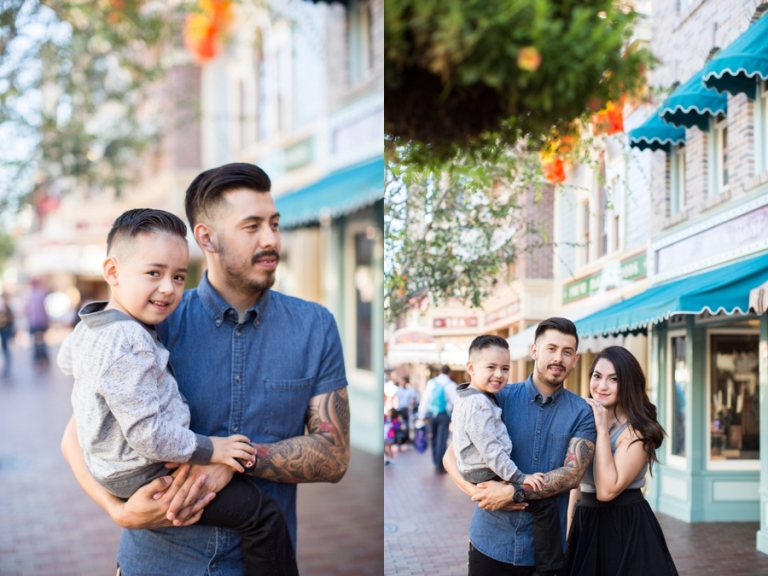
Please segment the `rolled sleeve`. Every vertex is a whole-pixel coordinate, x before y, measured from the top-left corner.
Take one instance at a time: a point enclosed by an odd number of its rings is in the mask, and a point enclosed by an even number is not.
[[[593,410],[585,403],[586,409],[582,410],[579,415],[579,419],[574,431],[572,437],[577,438],[582,438],[596,443],[596,431]]]
[[[325,325],[322,355],[313,387],[312,396],[317,396],[348,386],[342,348],[340,337],[336,323],[332,315],[327,310],[322,309],[324,325]]]

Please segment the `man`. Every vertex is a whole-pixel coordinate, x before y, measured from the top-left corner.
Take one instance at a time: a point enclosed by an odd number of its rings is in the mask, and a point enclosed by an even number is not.
[[[29,332],[33,342],[33,360],[36,367],[47,367],[49,361],[47,347],[45,340],[45,334],[49,327],[49,319],[45,305],[45,301],[47,293],[39,279],[36,278],[31,281],[31,287],[25,307],[25,314],[28,322]]]
[[[446,451],[450,422],[450,416],[456,397],[457,384],[450,377],[450,367],[443,364],[440,374],[433,379],[429,380],[425,388],[419,407],[419,418],[428,417],[432,437],[431,444],[433,461],[435,468],[435,473],[443,475],[446,471],[443,465],[443,455]]]
[[[412,432],[414,428],[413,415],[414,408],[418,402],[418,394],[414,388],[410,386],[410,380],[408,376],[405,376],[400,379],[396,380],[396,384],[397,388],[395,394],[397,401],[397,409],[405,421],[404,436],[405,443],[412,441]]]
[[[569,491],[578,485],[594,453],[596,434],[592,410],[582,398],[564,389],[563,383],[578,362],[578,336],[574,324],[565,318],[549,318],[538,325],[531,351],[535,369],[527,380],[504,388],[496,394],[512,444],[511,458],[525,474],[544,473],[543,489],[537,491],[526,485],[509,485],[496,482],[488,482],[475,485],[464,480],[459,473],[453,448],[447,451],[444,458],[446,468],[454,482],[478,504],[470,523],[469,576],[529,576],[535,572],[532,515],[524,513],[526,500],[554,497],[558,506],[564,547]]]
[[[271,184],[266,174],[255,165],[236,163],[203,172],[192,183],[186,193],[186,215],[209,268],[197,289],[187,291],[177,310],[157,328],[160,338],[170,352],[170,363],[191,411],[191,430],[209,436],[247,435],[256,448],[258,462],[246,473],[281,504],[295,547],[296,541],[296,482],[337,482],[345,473],[349,458],[349,410],[344,367],[338,331],[330,313],[321,306],[270,291],[280,255],[279,215],[269,192]],[[124,574],[204,575],[212,569],[225,576],[244,575],[239,539],[233,531],[192,525],[198,520],[204,506],[228,483],[234,471],[226,465],[180,466],[172,482],[167,476],[156,480],[123,502],[109,495],[87,473],[77,441],[74,421],[69,422],[61,447],[81,487],[125,529],[117,559]],[[170,526],[191,526],[181,531]]]

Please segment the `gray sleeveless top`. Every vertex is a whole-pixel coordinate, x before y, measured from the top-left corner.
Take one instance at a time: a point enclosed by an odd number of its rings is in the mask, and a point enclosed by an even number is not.
[[[593,470],[593,462],[590,463],[582,479],[580,486],[582,492],[595,493],[596,491]],[[645,486],[645,477],[648,467],[647,461],[636,477],[625,489],[636,489]],[[613,432],[610,437],[611,452],[615,454],[617,439],[630,423],[626,422]]]

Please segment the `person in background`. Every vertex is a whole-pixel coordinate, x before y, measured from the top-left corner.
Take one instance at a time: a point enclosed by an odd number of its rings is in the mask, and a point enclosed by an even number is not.
[[[45,334],[49,327],[49,318],[45,306],[45,300],[47,293],[40,280],[36,278],[31,281],[31,289],[26,302],[25,313],[28,324],[30,335],[33,341],[33,359],[36,367],[47,367],[49,364],[49,359],[47,347],[45,340]]]
[[[432,455],[436,474],[442,474],[446,472],[442,460],[446,451],[452,410],[455,402],[457,384],[450,377],[451,370],[449,366],[443,365],[439,375],[427,382],[419,407],[419,418],[429,417],[430,430],[432,435],[431,442]]]
[[[9,344],[15,333],[15,325],[14,316],[9,304],[8,296],[3,293],[0,297],[0,341],[4,363],[1,376],[6,377],[10,375],[11,359]]]
[[[411,441],[410,430],[412,423],[411,410],[412,406],[415,402],[415,394],[413,389],[406,386],[409,380],[407,376],[396,381],[397,388],[395,394],[395,402],[397,411],[402,420],[403,424],[396,439],[396,444],[402,449],[407,449],[407,444]]]

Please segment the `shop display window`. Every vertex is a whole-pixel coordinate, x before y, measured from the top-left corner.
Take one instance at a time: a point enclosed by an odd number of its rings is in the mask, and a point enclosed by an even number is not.
[[[759,460],[759,416],[758,357],[759,337],[757,333],[710,333],[709,360],[709,406],[710,462],[749,460]]]
[[[355,264],[354,279],[356,302],[356,367],[365,370],[371,370],[372,351],[371,346],[372,312],[372,304],[375,292],[375,286],[372,267],[374,242],[372,234],[364,232],[355,234],[354,238],[355,256]]]
[[[686,420],[685,410],[686,404],[686,394],[689,386],[690,374],[686,359],[686,335],[670,337],[671,375],[672,385],[670,407],[669,433],[670,455],[685,458]]]

